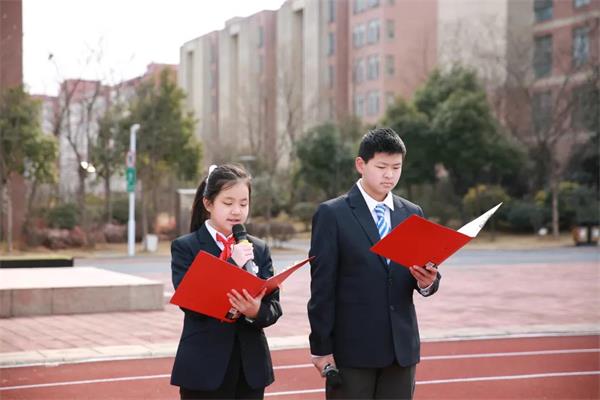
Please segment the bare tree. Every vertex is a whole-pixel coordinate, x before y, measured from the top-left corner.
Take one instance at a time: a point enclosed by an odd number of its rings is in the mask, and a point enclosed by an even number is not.
[[[473,40],[481,40],[492,45],[484,46],[464,42],[458,39],[454,43],[463,50],[454,50],[460,55],[456,61],[475,67],[486,85],[491,103],[498,118],[509,133],[520,141],[528,150],[535,163],[539,178],[538,182],[532,182],[532,187],[548,185],[551,194],[552,230],[555,237],[559,235],[559,212],[558,208],[559,184],[564,178],[567,165],[577,144],[590,139],[590,129],[582,129],[573,117],[582,106],[580,91],[598,93],[600,84],[598,52],[592,49],[598,45],[598,18],[590,18],[578,28],[587,30],[589,47],[581,60],[576,60],[572,41],[554,43],[551,36],[535,36],[530,22],[519,29],[512,26],[502,37],[506,42],[498,41],[498,28],[491,23],[481,22],[475,29],[478,35],[466,34],[460,29],[469,30],[466,25],[457,24],[456,38],[469,37]],[[497,40],[484,40],[487,36]],[[470,27],[478,23],[470,21]],[[595,109],[598,113],[597,96]]]

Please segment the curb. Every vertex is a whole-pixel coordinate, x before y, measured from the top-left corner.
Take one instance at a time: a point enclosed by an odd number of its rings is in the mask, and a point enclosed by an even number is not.
[[[62,364],[135,359],[173,357],[177,348],[178,342],[168,342],[143,345],[125,345],[28,351],[5,353],[0,353],[0,369],[5,368],[40,366],[56,366]],[[512,338],[529,338],[555,336],[573,336],[600,335],[600,324],[559,325],[540,325],[532,327],[476,328],[467,328],[448,331],[423,331],[421,337],[422,342],[431,342]],[[268,340],[271,351],[304,348],[309,349],[308,335],[301,336],[269,337]]]

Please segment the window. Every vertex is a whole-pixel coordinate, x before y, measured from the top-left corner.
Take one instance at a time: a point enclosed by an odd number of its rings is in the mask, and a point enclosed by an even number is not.
[[[367,100],[367,115],[377,115],[379,112],[379,92],[375,91],[373,91],[368,93]]]
[[[354,48],[358,48],[362,47],[365,43],[365,26],[363,25],[359,25],[354,28],[353,33],[353,38]]]
[[[212,44],[211,42],[209,55],[210,59],[210,63],[215,63],[217,60],[217,51],[216,46],[213,42]]]
[[[574,0],[574,4],[573,2],[575,8],[583,7],[584,6],[590,4],[590,0]]]
[[[592,131],[597,130],[600,126],[600,92],[591,85],[583,85],[573,89],[572,95],[573,97],[573,102],[571,118],[571,126],[577,130],[585,130]]]
[[[209,87],[210,89],[214,89],[216,86],[216,71],[212,70],[210,70],[209,73]]]
[[[336,8],[335,10],[336,4],[336,0],[328,0],[328,22],[335,22],[336,12]]]
[[[361,94],[357,94],[359,95],[355,95],[354,102],[354,112],[356,116],[360,117],[364,116],[364,96]]]
[[[387,55],[386,58],[386,72],[388,76],[393,76],[395,72],[394,57],[393,55]]]
[[[395,103],[395,96],[393,92],[386,92],[386,104],[389,106]]]
[[[211,98],[211,113],[216,113],[218,108],[218,99],[216,95],[213,95]]]
[[[356,14],[361,12],[367,9],[367,0],[354,0],[353,7],[353,13]]]
[[[327,84],[330,89],[334,88],[335,76],[335,72],[334,67],[333,65],[329,65],[328,68],[327,80]]]
[[[537,133],[542,133],[546,131],[551,125],[552,111],[552,93],[549,91],[536,93],[533,97],[532,112],[533,129]]]
[[[572,53],[572,64],[574,67],[578,67],[588,62],[590,53],[589,48],[589,27],[581,27],[573,30]]]
[[[365,79],[365,60],[363,59],[359,59],[355,62],[354,71],[354,82],[358,84],[362,83]]]
[[[261,48],[263,47],[264,43],[264,29],[261,25],[258,29],[258,47]]]
[[[328,115],[329,119],[333,120],[335,117],[336,106],[335,105],[335,99],[332,97],[330,97],[328,103]]]
[[[379,32],[380,24],[379,20],[373,20],[368,23],[367,36],[367,42],[370,44],[375,43],[379,41]]]
[[[393,39],[395,36],[395,25],[394,20],[387,20],[386,23],[386,31],[388,39]]]
[[[534,59],[534,68],[536,79],[547,75],[552,72],[552,45],[553,43],[551,34],[544,36],[535,38]]]
[[[187,92],[187,97],[189,104],[193,104],[194,98],[193,99],[194,89],[194,52],[189,50],[186,54],[186,66],[185,71],[186,83],[185,81]]]
[[[375,80],[379,78],[379,56],[377,55],[372,55],[374,56],[369,56],[367,60],[367,80]]]
[[[328,33],[328,38],[327,55],[330,56],[334,54],[335,52],[335,33],[331,32]]]
[[[379,0],[367,0],[368,7],[370,8],[374,8],[379,6]]]
[[[553,17],[553,0],[535,0],[534,5],[535,21],[540,22],[548,20]]]

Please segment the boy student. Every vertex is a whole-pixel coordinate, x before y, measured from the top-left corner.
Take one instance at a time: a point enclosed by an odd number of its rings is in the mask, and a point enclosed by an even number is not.
[[[324,202],[319,206],[313,218],[310,256],[316,257],[311,263],[311,297],[308,303],[308,314],[311,327],[310,340],[312,362],[322,375],[329,376],[327,372],[339,370],[339,379],[326,379],[326,398],[411,399],[414,393],[416,365],[420,358],[420,340],[413,298],[413,290],[428,297],[437,291],[441,277],[435,267],[401,266],[370,251],[370,247],[412,214],[423,216],[421,207],[391,193],[399,180],[406,151],[403,141],[391,128],[380,128],[368,132],[361,141],[355,165],[361,177],[346,195]]]

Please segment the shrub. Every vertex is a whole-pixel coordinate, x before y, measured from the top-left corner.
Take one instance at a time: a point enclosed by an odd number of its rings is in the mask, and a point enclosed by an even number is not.
[[[80,214],[76,207],[76,205],[71,203],[67,203],[55,207],[48,212],[47,216],[47,220],[48,226],[53,228],[66,229],[71,229],[77,225],[79,221]]]
[[[507,220],[510,226],[513,230],[523,232],[530,231],[535,233],[539,229],[549,220],[549,210],[540,206],[533,202],[520,200],[521,201],[514,201],[507,204],[506,215]]]
[[[316,205],[311,202],[302,202],[295,204],[292,210],[293,216],[305,224],[305,231],[309,231],[309,225],[311,221],[312,217],[316,210]]]

